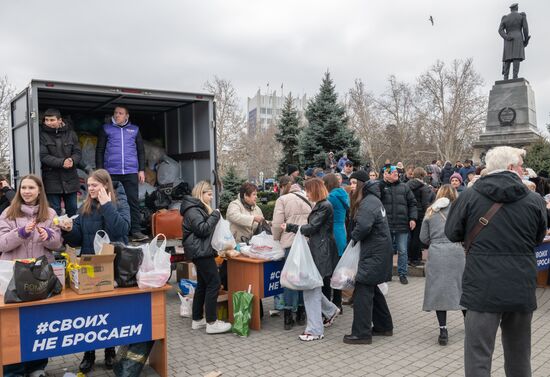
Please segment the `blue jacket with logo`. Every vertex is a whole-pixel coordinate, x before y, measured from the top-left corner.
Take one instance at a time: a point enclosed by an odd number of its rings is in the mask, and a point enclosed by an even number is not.
[[[144,171],[145,157],[143,141],[138,126],[128,122],[123,125],[118,125],[113,122],[103,125],[100,129],[96,150],[96,168],[102,168],[106,170],[111,174],[135,174],[139,171]]]

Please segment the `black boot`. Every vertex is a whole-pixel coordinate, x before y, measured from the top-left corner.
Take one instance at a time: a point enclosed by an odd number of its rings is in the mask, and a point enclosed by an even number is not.
[[[291,310],[289,309],[284,309],[284,329],[286,330],[290,330],[293,326],[295,322],[294,321]]]
[[[304,306],[298,306],[296,314],[296,320],[297,324],[301,326],[305,325],[306,321],[306,317],[305,308]]]
[[[439,345],[444,346],[448,344],[448,332],[446,328],[440,328],[440,334],[438,338],[438,341]]]
[[[109,348],[106,348],[105,351],[105,365],[106,369],[112,369],[113,367],[116,355],[115,348],[113,347]]]
[[[89,372],[92,368],[95,362],[95,351],[88,351],[84,353],[84,357],[79,366],[79,371],[85,374]]]

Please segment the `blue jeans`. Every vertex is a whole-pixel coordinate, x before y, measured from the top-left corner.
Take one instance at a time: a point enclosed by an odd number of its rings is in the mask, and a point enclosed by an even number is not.
[[[64,194],[47,194],[47,198],[50,205],[56,212],[59,217],[61,214],[61,198],[64,201],[66,214],[70,217],[77,213],[77,194],[75,191],[74,193]]]
[[[24,376],[38,370],[44,370],[48,363],[48,359],[41,359],[37,360],[31,361],[9,365],[3,367],[3,373],[5,377],[15,377]]]
[[[293,312],[297,312],[298,306],[304,306],[303,292],[290,289],[285,287],[283,288],[284,304],[284,309],[289,309]],[[288,257],[289,251],[290,253],[290,248],[285,248],[285,258]]]
[[[407,252],[408,244],[408,237],[409,233],[405,232],[401,233],[392,231],[391,234],[393,246],[394,250],[397,250],[398,254],[398,260],[397,264],[398,276],[407,276],[407,272],[408,266],[407,267],[408,256]]]

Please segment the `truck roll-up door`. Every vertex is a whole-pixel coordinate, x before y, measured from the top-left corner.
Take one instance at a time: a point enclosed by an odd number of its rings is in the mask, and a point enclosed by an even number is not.
[[[32,163],[33,139],[29,124],[29,90],[27,88],[12,100],[11,105],[11,143],[12,169],[14,183],[18,185],[19,178],[32,173]]]

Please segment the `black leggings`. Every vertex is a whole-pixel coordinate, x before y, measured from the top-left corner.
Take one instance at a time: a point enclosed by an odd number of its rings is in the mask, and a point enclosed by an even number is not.
[[[448,311],[436,311],[436,315],[439,323],[439,326],[442,327],[446,326],[447,312]],[[463,315],[465,318],[466,314],[466,310],[462,310]]]

